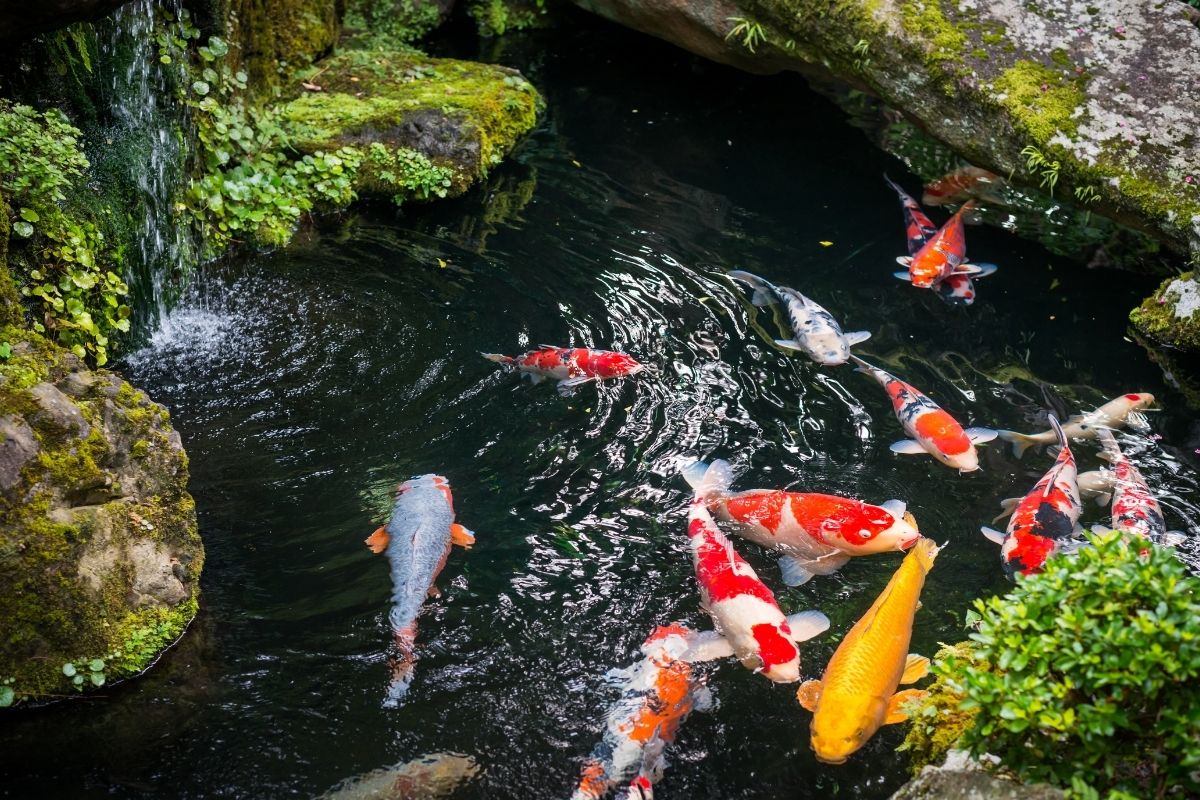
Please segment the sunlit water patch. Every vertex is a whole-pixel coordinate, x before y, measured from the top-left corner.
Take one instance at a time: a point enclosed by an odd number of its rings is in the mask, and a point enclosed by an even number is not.
[[[961,476],[925,457],[895,457],[887,446],[903,435],[878,384],[848,367],[821,368],[776,348],[777,320],[724,275],[735,266],[800,289],[873,338],[856,349],[930,394],[965,424],[1042,430],[1047,409],[1066,415],[1132,389],[1155,392],[1165,410],[1152,416],[1153,436],[1122,435],[1122,444],[1162,496],[1172,527],[1197,518],[1196,447],[1184,403],[1114,319],[1154,285],[1152,279],[1081,268],[991,228],[968,231],[972,252],[1002,265],[971,309],[954,309],[890,276],[904,243],[900,212],[881,172],[900,173],[796,80],[750,78],[705,65],[638,38],[615,51],[582,33],[532,75],[547,92],[551,117],[510,163],[468,197],[424,210],[364,212],[285,251],[212,268],[125,368],[131,379],[169,407],[191,458],[192,486],[208,551],[203,612],[195,628],[154,673],[105,699],[23,714],[0,735],[6,755],[4,793],[136,797],[311,797],[346,778],[437,751],[470,754],[483,770],[459,797],[567,797],[617,692],[605,675],[630,663],[651,628],[676,619],[706,629],[683,533],[687,493],[677,470],[696,457],[726,457],[740,469],[738,488],[777,487],[907,501],[923,532],[949,545],[929,579],[914,635],[915,652],[963,638],[962,618],[973,597],[1005,590],[997,549],[978,533],[1004,498],[1027,491],[1052,461],[1048,455],[984,447],[981,472]],[[844,767],[817,764],[807,744],[808,719],[788,686],[775,686],[731,662],[706,668],[719,705],[686,721],[658,792],[662,798],[884,798],[906,778],[900,727],[888,727]],[[420,621],[415,681],[402,707],[386,709],[388,566],[361,542],[387,516],[396,483],[430,471],[450,478],[459,520],[478,534],[476,547],[452,554]],[[772,555],[743,542],[738,546],[790,611],[819,607],[833,619],[832,633],[803,646],[802,672],[817,676],[845,630],[864,612],[899,563],[899,555],[856,558],[838,574],[785,590]],[[516,353],[540,343],[622,349],[650,367],[633,378],[585,386],[565,398],[482,359],[480,352]],[[1093,442],[1077,446],[1082,469],[1100,466]],[[1199,564],[1194,532],[1180,552]]]

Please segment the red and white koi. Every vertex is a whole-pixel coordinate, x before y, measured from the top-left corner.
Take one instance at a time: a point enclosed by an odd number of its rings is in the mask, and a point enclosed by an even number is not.
[[[516,357],[490,353],[482,353],[484,358],[513,368],[526,375],[536,384],[547,378],[557,380],[559,393],[565,395],[581,385],[591,381],[630,376],[646,368],[630,356],[618,352],[580,348],[563,348],[550,345],[541,345],[537,349]]]
[[[718,459],[709,464],[696,462],[684,470],[684,476],[695,490],[704,487],[706,505],[722,521],[733,523],[735,532],[743,538],[781,553],[779,564],[785,583],[790,586],[802,585],[815,575],[834,573],[852,557],[905,550],[913,545],[920,536],[914,519],[901,500],[889,500],[878,506],[834,495],[763,489],[729,492],[734,475],[728,462]]]
[[[1121,450],[1113,434],[1108,429],[1098,429],[1097,434],[1104,451],[1102,456],[1109,461],[1115,478],[1111,513],[1113,529],[1124,531],[1138,535],[1160,544],[1167,543],[1170,534],[1182,536],[1180,532],[1168,532],[1160,504],[1153,496],[1145,480],[1137,469]],[[1093,530],[1099,530],[1099,526],[1094,526]]]
[[[897,278],[911,282],[915,287],[936,289],[940,298],[952,304],[968,305],[974,302],[975,290],[970,279],[972,275],[983,277],[996,271],[995,265],[975,265],[966,263],[965,235],[962,215],[972,207],[968,202],[939,230],[923,212],[914,199],[885,175],[885,180],[897,193],[904,209],[908,250],[909,256],[897,258],[897,262],[909,269],[894,274]]]
[[[417,618],[427,595],[437,593],[433,583],[445,564],[453,544],[468,548],[475,542],[474,534],[456,522],[449,482],[442,476],[429,474],[413,478],[399,485],[391,518],[387,525],[379,528],[364,541],[374,553],[386,553],[390,563],[393,586],[392,605],[389,618],[397,654],[392,660],[392,675],[384,705],[395,706],[405,695],[412,679]]]
[[[1100,428],[1117,429],[1127,425],[1137,430],[1149,430],[1148,422],[1141,410],[1152,404],[1155,399],[1151,393],[1128,393],[1109,401],[1090,413],[1072,415],[1062,427],[1069,440],[1095,438]],[[1001,429],[998,433],[1000,438],[1011,443],[1014,456],[1019,459],[1028,447],[1050,444],[1057,440],[1055,430],[1029,435]]]
[[[693,710],[706,711],[712,704],[711,694],[691,662],[714,656],[704,652],[706,641],[718,635],[697,633],[680,624],[657,627],[641,646],[642,660],[616,675],[621,682],[621,696],[607,714],[603,738],[585,764],[571,800],[597,800],[619,785],[631,780],[629,795],[652,797],[652,785],[660,779],[665,765],[664,750],[674,739],[679,727]],[[719,654],[731,654],[726,645]]]
[[[907,434],[913,438],[893,443],[890,448],[894,453],[911,455],[927,453],[946,465],[958,469],[961,473],[979,470],[978,455],[974,445],[995,439],[997,432],[989,428],[974,427],[965,429],[952,417],[927,396],[912,386],[856,357],[850,356],[859,365],[857,370],[875,378],[890,396],[896,417]]]
[[[828,366],[844,364],[848,360],[851,346],[867,340],[871,334],[866,331],[843,332],[838,322],[824,307],[792,288],[774,285],[751,273],[736,270],[729,273],[729,277],[753,287],[752,303],[756,306],[766,306],[778,301],[785,307],[793,334],[793,339],[776,339],[775,344],[784,348],[805,353],[816,363]]]
[[[689,510],[688,521],[688,537],[703,606],[712,617],[719,633],[726,639],[733,654],[749,669],[762,673],[772,681],[786,683],[799,680],[800,655],[797,643],[811,638],[827,629],[830,621],[819,611],[806,611],[786,617],[780,609],[771,590],[761,581],[751,566],[736,552],[731,541],[721,532],[706,506],[705,498],[713,492],[708,478],[699,481]]]
[[[1030,574],[1040,570],[1049,557],[1060,550],[1075,549],[1081,529],[1078,522],[1081,513],[1076,464],[1065,433],[1054,416],[1050,420],[1061,447],[1054,464],[1015,507],[1004,534],[985,526],[981,530],[988,539],[1001,545],[1002,562],[1007,574]]]
[[[1006,183],[1000,176],[981,168],[973,166],[967,166],[951,172],[925,185],[922,201],[925,205],[936,206],[958,203],[971,198],[977,198],[991,204],[1005,204],[1003,189]]]

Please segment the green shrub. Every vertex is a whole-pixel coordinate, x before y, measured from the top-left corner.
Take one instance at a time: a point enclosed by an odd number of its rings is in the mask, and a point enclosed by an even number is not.
[[[0,100],[0,192],[6,196],[13,213],[11,220],[10,262],[22,293],[34,312],[33,329],[52,337],[82,358],[89,357],[99,365],[106,364],[110,337],[129,330],[130,308],[122,302],[129,289],[119,275],[104,266],[118,261],[95,222],[68,210],[68,193],[85,190],[89,163],[79,144],[80,133],[59,110],[41,111]]]
[[[933,669],[938,678],[965,697],[958,710],[976,714],[973,725],[966,730],[961,743],[974,754],[992,753],[1024,781],[1044,781],[1070,788],[1076,796],[1194,797],[1200,786],[1200,582],[1189,575],[1171,550],[1115,533],[1088,537],[1095,547],[1084,547],[1075,556],[1051,558],[1042,573],[1018,579],[1017,586],[1005,596],[977,602],[978,630],[971,635],[973,659],[943,661]]]

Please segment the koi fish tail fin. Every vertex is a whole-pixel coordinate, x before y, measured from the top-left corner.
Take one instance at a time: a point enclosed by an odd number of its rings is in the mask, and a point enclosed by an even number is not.
[[[682,475],[692,489],[696,497],[705,498],[728,490],[733,481],[733,470],[730,464],[722,459],[716,459],[710,464],[700,461],[695,462],[682,470]]]
[[[395,633],[395,647],[388,660],[390,675],[385,697],[382,705],[386,708],[397,708],[404,700],[412,683],[416,658],[414,652],[416,631],[414,626]]]
[[[1115,437],[1109,428],[1097,427],[1096,430],[1097,437],[1101,444],[1103,449],[1099,456],[1110,463],[1114,463],[1121,458],[1121,452]]]
[[[1054,414],[1049,414],[1049,421],[1055,433],[1059,447],[1064,448],[1068,448],[1068,442],[1065,434],[1057,418]]]
[[[1030,447],[1040,443],[1036,437],[1008,430],[998,430],[997,434],[999,438],[1010,443],[1012,447],[1012,451],[1015,458],[1021,459],[1025,451]]]
[[[579,783],[570,797],[570,800],[598,800],[606,794],[613,783],[609,776],[605,764],[591,757],[584,766]]]
[[[507,366],[512,366],[515,360],[513,357],[494,353],[481,353],[482,357],[488,360]]]
[[[727,273],[731,279],[745,284],[754,289],[754,293],[751,300],[753,305],[761,307],[778,302],[778,297],[772,285],[761,277],[745,271],[734,270]]]

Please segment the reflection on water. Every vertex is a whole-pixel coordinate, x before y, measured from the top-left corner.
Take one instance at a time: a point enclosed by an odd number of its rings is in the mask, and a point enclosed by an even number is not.
[[[99,700],[17,715],[1,734],[0,792],[15,796],[311,797],[347,778],[438,751],[470,755],[482,771],[457,797],[567,796],[599,736],[614,692],[604,675],[629,663],[653,626],[675,620],[705,629],[683,531],[687,493],[677,469],[695,457],[726,457],[743,471],[738,487],[783,487],[907,501],[924,532],[949,545],[928,581],[913,640],[918,653],[962,637],[961,619],[972,597],[1005,589],[997,549],[978,533],[1002,498],[1025,492],[1050,463],[1044,454],[1015,461],[1003,447],[983,447],[981,472],[960,476],[927,458],[896,458],[886,447],[903,435],[879,386],[848,367],[825,369],[773,347],[778,325],[723,274],[736,266],[800,289],[836,314],[846,330],[872,330],[862,355],[922,389],[965,423],[1039,431],[1046,410],[1070,414],[1132,389],[1154,392],[1166,409],[1152,418],[1156,437],[1122,437],[1122,445],[1162,497],[1172,528],[1196,517],[1195,436],[1179,396],[1115,321],[1154,281],[1075,266],[993,228],[970,229],[972,253],[1003,265],[974,307],[954,309],[890,276],[904,236],[894,196],[878,176],[899,171],[796,80],[744,77],[682,56],[655,43],[605,29],[604,42],[581,32],[534,76],[547,93],[552,117],[483,193],[423,210],[366,212],[287,251],[212,269],[125,371],[171,410],[191,456],[192,484],[208,549],[201,627],[152,674]],[[806,744],[809,715],[796,705],[793,687],[775,686],[732,663],[706,667],[720,706],[690,717],[669,754],[672,764],[658,790],[662,798],[886,797],[904,779],[900,726],[884,729],[847,766],[818,765]],[[449,477],[459,518],[478,535],[474,549],[452,554],[420,624],[418,676],[400,709],[379,707],[387,673],[389,570],[361,542],[387,515],[396,482],[429,471]],[[856,558],[838,574],[785,590],[769,554],[742,542],[738,548],[776,591],[785,612],[818,607],[832,618],[832,632],[803,646],[802,672],[816,677],[844,631],[864,612],[900,561],[896,555]],[[480,351],[513,353],[539,343],[623,349],[653,369],[559,397],[551,385],[532,386],[479,357]],[[1081,470],[1100,466],[1092,443],[1078,447]],[[1193,538],[1184,555],[1200,565]]]

